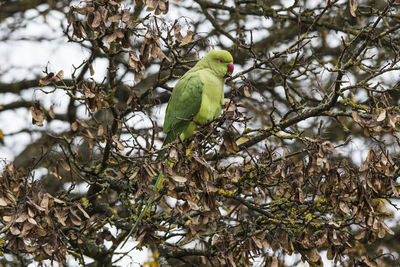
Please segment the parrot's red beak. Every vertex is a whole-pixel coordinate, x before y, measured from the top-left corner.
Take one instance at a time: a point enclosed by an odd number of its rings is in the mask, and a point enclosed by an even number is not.
[[[234,66],[232,62],[228,64],[227,67],[227,71],[228,73],[226,74],[231,75],[232,74],[234,70]]]

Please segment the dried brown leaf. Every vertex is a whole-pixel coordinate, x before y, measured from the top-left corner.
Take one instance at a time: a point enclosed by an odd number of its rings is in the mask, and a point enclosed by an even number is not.
[[[46,117],[43,107],[38,102],[34,102],[30,109],[32,117],[32,123],[38,126],[43,126],[43,121],[44,121]]]
[[[390,179],[391,187],[392,191],[396,198],[400,197],[399,196],[399,194],[394,181],[393,179]]]
[[[350,14],[354,17],[356,17],[356,13],[355,13],[357,9],[358,5],[357,0],[349,0],[349,2]]]
[[[36,235],[40,236],[42,237],[47,236],[48,233],[47,230],[40,227],[36,227],[35,230]]]
[[[185,45],[191,42],[193,37],[193,33],[194,34],[192,31],[188,30],[186,36],[181,40],[181,44],[184,45]]]
[[[93,14],[94,16],[93,20],[90,26],[93,28],[96,28],[100,26],[102,20],[101,15],[99,11],[95,11]]]
[[[46,86],[50,84],[55,81],[56,77],[53,72],[51,72],[46,75],[46,76],[39,80],[39,85],[42,86]]]
[[[379,122],[385,120],[386,116],[386,111],[384,108],[382,111],[381,109],[376,120]]]
[[[84,121],[80,119],[76,119],[76,122],[80,124],[82,127],[87,129],[88,127],[89,129],[89,125]]]
[[[63,78],[63,70],[60,70],[56,75],[54,79],[54,82],[58,82],[62,80]]]
[[[349,213],[350,211],[350,209],[346,203],[342,201],[339,202],[339,207],[342,212],[345,213]]]
[[[395,235],[395,232],[390,229],[385,223],[384,221],[381,221],[381,225],[386,232],[391,235]]]
[[[251,96],[249,89],[248,85],[247,87],[246,85],[243,90],[245,97],[250,98]]]
[[[326,245],[328,238],[328,231],[326,231],[328,230],[324,231],[324,233],[321,238],[316,241],[315,244],[317,248],[322,246]]]
[[[107,43],[111,43],[115,41],[117,39],[117,35],[115,32],[111,34],[106,36],[105,39]]]
[[[299,203],[304,203],[304,196],[303,192],[300,187],[297,187],[296,190],[296,198]]]
[[[4,206],[3,207],[8,205],[7,201],[3,198],[1,196],[0,198],[0,206]]]
[[[25,223],[24,222],[23,227],[19,236],[22,237],[26,236],[31,229],[35,227],[33,224],[29,223]]]
[[[83,36],[82,32],[83,30],[83,26],[81,22],[80,21],[76,21],[72,23],[73,27],[73,35],[77,37],[79,39],[81,39]]]
[[[320,262],[321,258],[318,252],[317,248],[315,248],[311,250],[307,253],[310,260],[314,263]]]
[[[169,0],[160,0],[159,2],[158,9],[162,12],[160,13],[166,14],[168,13],[169,7]]]
[[[191,199],[187,199],[187,203],[188,203],[191,209],[195,210],[199,210],[199,208],[197,204],[192,200]]]
[[[88,135],[89,139],[94,139],[94,135],[92,133],[89,129],[86,129],[87,137]]]
[[[108,21],[113,22],[113,23],[116,22],[120,21],[122,18],[123,17],[119,14],[115,14],[117,15],[110,16],[108,19]]]
[[[116,33],[117,37],[117,38],[121,39],[124,38],[124,31],[121,29],[117,29],[115,33]]]
[[[123,10],[122,19],[121,17],[122,22],[126,23],[127,22],[130,20],[130,11],[129,9],[125,9]]]
[[[10,229],[11,234],[15,235],[19,235],[21,232],[18,228],[17,226],[11,226]]]
[[[97,131],[97,136],[101,137],[102,135],[103,137],[104,131],[104,126],[101,124],[100,124]]]
[[[71,170],[70,165],[64,160],[60,160],[62,161],[59,161],[61,166],[64,170],[69,171]]]
[[[49,115],[53,120],[55,118],[54,107],[54,105],[51,105],[49,111]]]
[[[28,209],[28,216],[30,217],[34,217],[35,215],[35,214],[34,210],[29,207],[28,207],[27,211]]]
[[[76,214],[74,214],[71,212],[69,216],[69,218],[73,224],[77,226],[81,226],[83,222],[82,221]]]
[[[366,236],[366,233],[363,229],[361,232],[357,234],[354,238],[357,240],[361,240],[362,239]]]
[[[86,98],[94,98],[95,96],[96,95],[92,92],[90,88],[88,88],[85,84],[84,86],[84,94]]]
[[[182,176],[176,175],[172,175],[171,178],[175,181],[179,183],[185,183],[187,180],[188,179]]]
[[[369,216],[367,220],[367,226],[371,227],[373,224],[374,219],[373,216]]]
[[[90,76],[93,76],[95,73],[94,69],[92,64],[87,65],[89,66]],[[93,84],[95,84],[95,81],[93,81]]]
[[[120,3],[117,2],[112,0],[109,0],[108,3],[111,3],[109,4],[114,5],[118,7],[120,6]]]
[[[78,209],[80,210],[87,219],[91,218],[90,217],[87,213],[82,207],[80,204],[77,204]]]
[[[388,125],[394,129],[396,129],[396,125],[397,119],[398,119],[396,114],[392,114],[388,112],[387,114],[388,124]]]
[[[72,21],[73,15],[73,11],[74,13],[75,7],[73,6],[71,6],[66,16],[67,17],[67,21],[68,25],[70,25]]]
[[[180,43],[182,42],[183,38],[183,37],[180,31],[181,31],[182,28],[180,24],[176,24],[174,27],[174,35],[176,40]]]
[[[61,225],[66,226],[66,223],[65,223],[68,217],[67,218],[67,213],[63,210],[55,209],[54,215],[57,220]]]
[[[25,221],[30,217],[34,217],[32,216],[28,216],[28,214],[24,213],[20,214],[16,219],[15,222],[20,223],[24,222]]]
[[[46,212],[47,214],[49,203],[49,194],[45,193],[47,194],[44,194],[42,199],[40,203],[40,207],[44,209]]]
[[[134,172],[130,175],[129,180],[132,180],[136,177],[140,170],[140,168],[136,168]]]
[[[37,224],[36,220],[32,219],[34,218],[28,217],[28,219],[27,219],[29,223],[34,224],[32,225],[37,225]]]
[[[352,116],[355,122],[360,123],[360,125],[362,121],[360,116],[359,115],[356,111],[352,111]]]
[[[76,121],[71,124],[71,128],[74,132],[77,131],[78,127],[78,123]]]
[[[232,132],[225,131],[223,134],[223,144],[221,147],[222,149],[222,147],[229,153],[235,153],[240,150],[239,149],[234,139],[234,136]],[[220,154],[222,154],[222,151],[220,151]]]
[[[157,4],[156,0],[146,0],[146,3],[147,7],[146,11],[150,11],[148,12],[155,10]]]
[[[119,151],[123,151],[125,148],[121,142],[119,141],[117,136],[112,136],[112,140],[116,143],[117,147],[117,148]]]

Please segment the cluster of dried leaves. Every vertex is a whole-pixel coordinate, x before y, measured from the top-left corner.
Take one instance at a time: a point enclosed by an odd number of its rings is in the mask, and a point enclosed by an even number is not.
[[[0,175],[0,215],[2,227],[0,233],[6,233],[2,240],[2,253],[7,252],[20,252],[27,253],[33,256],[35,261],[42,261],[46,259],[55,260],[61,264],[65,258],[69,242],[82,243],[85,220],[89,219],[88,215],[79,203],[74,203],[61,200],[44,191],[39,182],[32,182],[32,178],[28,177],[25,171],[16,168],[11,164],[4,167],[4,171]]]
[[[374,108],[374,109],[367,112],[360,112],[360,114],[357,111],[352,111],[352,116],[355,122],[356,122],[364,128],[364,133],[366,136],[373,135],[371,136],[378,135],[384,133],[390,133],[394,134],[397,130],[398,126],[400,123],[400,116],[398,116],[398,110],[393,108],[388,102],[388,95],[384,94],[382,97],[382,101],[379,101],[378,108]],[[360,116],[361,113],[364,117]],[[353,98],[354,101],[354,95]]]
[[[132,12],[129,8],[123,9],[121,3],[114,1],[106,1],[103,5],[94,1],[90,1],[78,7],[72,6],[67,15],[68,24],[73,26],[73,32],[72,37],[82,40],[89,40],[96,48],[98,47],[112,55],[118,54],[127,49],[129,50],[129,57],[128,64],[133,69],[135,76],[135,81],[139,82],[143,77],[144,64],[152,59],[157,58],[161,60],[169,58],[162,52],[160,40],[161,31],[153,27],[144,20],[138,19],[134,9]],[[169,5],[168,0],[147,0],[146,3],[148,12],[154,11],[154,15],[167,14]],[[176,39],[184,45],[191,41],[193,33],[189,33],[185,38],[178,38]],[[140,41],[141,45],[139,51],[140,57],[138,57],[133,44]],[[143,4],[138,0],[135,5],[140,8]],[[179,30],[175,30],[175,36],[181,37]],[[144,29],[148,29],[144,34]]]
[[[169,180],[163,194],[178,200],[177,204],[172,206],[166,197],[159,199],[158,205],[163,209],[162,213],[153,213],[151,218],[139,227],[136,236],[142,245],[153,245],[161,242],[153,237],[155,231],[163,231],[165,240],[181,237],[174,245],[181,246],[194,241],[198,242],[198,251],[202,251],[203,256],[218,265],[226,266],[251,265],[251,256],[263,254],[264,249],[270,248],[274,251],[282,251],[286,254],[300,253],[303,259],[311,264],[323,265],[319,250],[327,250],[327,258],[339,262],[342,257],[350,255],[354,258],[356,264],[375,266],[375,255],[367,256],[358,254],[366,245],[387,234],[394,235],[393,231],[383,222],[390,214],[385,208],[386,203],[382,196],[397,197],[398,193],[395,184],[396,164],[387,153],[371,150],[358,171],[344,160],[335,160],[340,153],[329,141],[306,139],[308,149],[301,160],[292,160],[274,156],[268,153],[253,158],[253,162],[241,167],[234,164],[216,169],[198,155],[187,155],[181,150],[172,150],[170,161],[174,162],[172,167],[168,164],[163,164],[163,174]],[[141,171],[145,175],[137,179],[148,185],[156,172]],[[278,264],[278,257],[265,255],[265,264]],[[138,190],[148,194],[148,190]],[[351,228],[357,225],[357,231]]]

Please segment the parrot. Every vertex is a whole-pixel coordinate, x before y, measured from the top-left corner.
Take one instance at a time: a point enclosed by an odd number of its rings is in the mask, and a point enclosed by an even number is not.
[[[232,55],[228,51],[222,50],[212,50],[191,69],[183,75],[174,88],[167,107],[163,128],[163,132],[167,134],[162,146],[164,146],[176,139],[178,135],[182,141],[192,136],[197,124],[203,125],[218,117],[221,111],[221,106],[224,105],[224,86],[225,78],[233,72],[234,68]]]
[[[163,130],[166,135],[163,143],[162,148],[179,137],[182,141],[193,136],[197,124],[203,125],[211,121],[220,115],[221,111],[221,106],[224,105],[224,88],[225,78],[232,74],[234,70],[233,59],[232,55],[226,50],[211,50],[192,68],[183,75],[174,87],[166,109],[166,114],[164,119]],[[125,244],[152,202],[153,197],[149,197],[144,207],[135,222],[121,247],[122,248]],[[164,178],[160,172],[153,187],[153,192],[158,192],[162,186]],[[161,158],[163,154],[162,149],[158,155],[157,159]]]

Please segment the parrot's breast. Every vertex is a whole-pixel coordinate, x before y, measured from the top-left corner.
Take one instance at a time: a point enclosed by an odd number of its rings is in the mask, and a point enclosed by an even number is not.
[[[204,85],[203,89],[202,100],[199,112],[193,117],[195,121],[200,124],[205,124],[209,122],[215,118],[218,117],[221,111],[221,103],[223,103],[223,98],[224,80],[215,76],[212,71],[205,70],[200,77]]]

